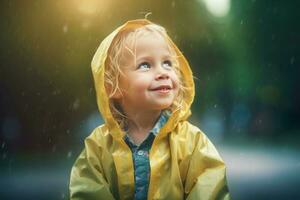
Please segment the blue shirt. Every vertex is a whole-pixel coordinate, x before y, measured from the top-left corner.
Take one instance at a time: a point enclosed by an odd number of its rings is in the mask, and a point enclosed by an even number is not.
[[[130,148],[132,152],[134,165],[135,187],[135,200],[146,200],[147,198],[148,189],[149,183],[150,171],[149,152],[150,150],[155,137],[167,121],[170,115],[169,111],[163,111],[158,120],[152,129],[147,137],[140,145],[136,145],[127,134],[125,135],[124,139],[127,144]]]

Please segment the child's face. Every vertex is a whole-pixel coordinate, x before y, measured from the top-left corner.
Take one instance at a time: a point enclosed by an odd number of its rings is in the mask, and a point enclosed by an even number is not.
[[[121,69],[123,73],[119,79],[120,87],[122,94],[116,94],[115,97],[120,102],[123,109],[126,110],[139,110],[139,109],[151,111],[152,110],[162,110],[171,106],[177,96],[179,79],[172,65],[172,56],[165,40],[162,36],[152,33],[145,36],[137,38],[136,45],[136,52],[135,56],[126,49],[123,49],[123,59],[121,59]],[[130,48],[134,53],[134,47]]]

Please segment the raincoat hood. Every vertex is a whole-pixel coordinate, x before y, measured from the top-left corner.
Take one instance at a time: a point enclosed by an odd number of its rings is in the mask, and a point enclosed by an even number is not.
[[[104,120],[112,135],[115,139],[119,139],[123,137],[125,133],[121,129],[117,122],[114,118],[111,112],[109,104],[109,98],[105,88],[104,82],[105,62],[107,58],[108,51],[114,39],[118,37],[118,34],[124,31],[130,31],[152,23],[148,20],[144,19],[139,19],[126,22],[125,24],[119,27],[106,37],[102,42],[98,48],[92,60],[91,64],[93,77],[94,77],[97,100],[98,107],[101,114]],[[161,132],[159,137],[162,137],[175,128],[178,122],[186,120],[189,116],[191,114],[190,107],[194,98],[194,83],[191,69],[187,61],[181,52],[169,37],[167,36],[167,41],[169,41],[171,45],[174,49],[178,57],[181,72],[183,77],[183,81],[187,90],[184,99],[183,107],[172,114],[167,123]]]

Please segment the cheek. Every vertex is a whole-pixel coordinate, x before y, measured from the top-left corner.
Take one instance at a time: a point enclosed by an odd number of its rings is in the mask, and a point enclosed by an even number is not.
[[[175,72],[174,71],[171,75],[171,77],[174,87],[176,87],[178,89],[180,83],[178,82],[180,82],[179,78]]]
[[[172,79],[173,83],[173,87],[175,88],[174,96],[176,97],[177,96],[179,92],[180,84],[181,84],[179,78],[176,73],[174,73],[174,77]]]
[[[144,86],[149,86],[149,84],[150,84],[152,80],[152,76],[147,74],[140,74],[136,76],[135,76],[134,80],[137,86],[138,85],[142,86],[146,87]]]
[[[149,81],[147,77],[141,76],[136,76],[132,79],[131,79],[129,87],[130,90],[133,90],[138,93],[138,92],[142,92],[148,89],[149,87]]]

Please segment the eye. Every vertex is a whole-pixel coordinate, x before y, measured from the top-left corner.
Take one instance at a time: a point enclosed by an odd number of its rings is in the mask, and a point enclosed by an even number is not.
[[[141,62],[143,63],[139,64],[137,69],[149,69],[150,68],[150,64],[147,62]]]
[[[168,68],[172,67],[172,62],[169,60],[167,60],[163,62],[162,66],[166,68]]]

